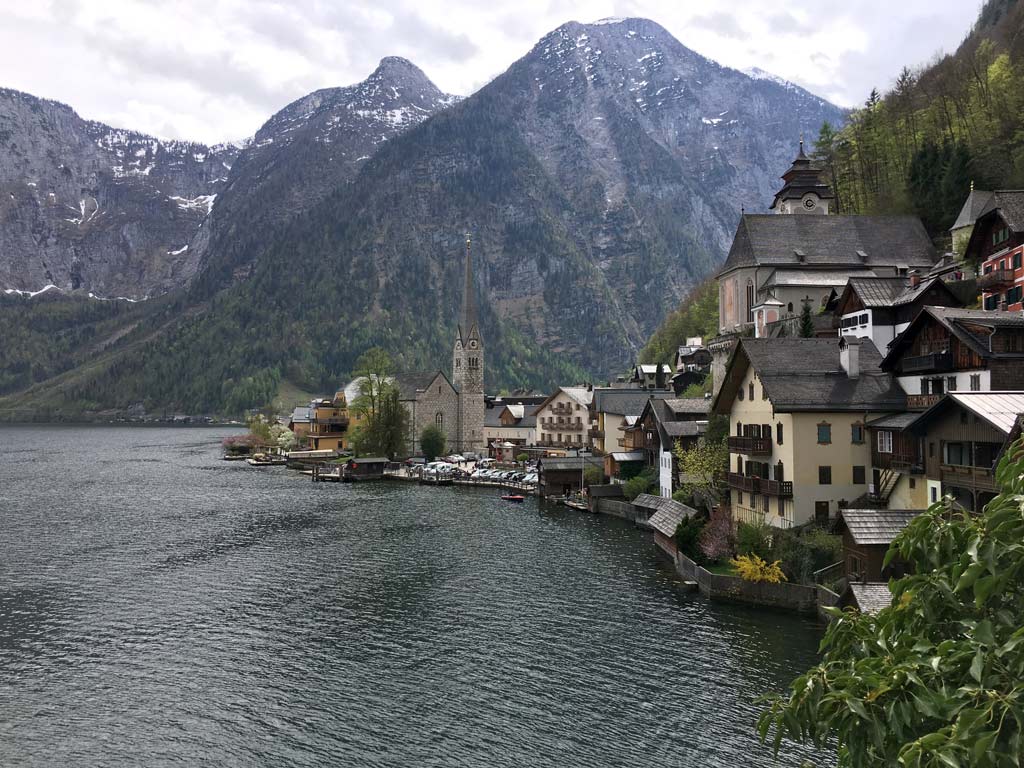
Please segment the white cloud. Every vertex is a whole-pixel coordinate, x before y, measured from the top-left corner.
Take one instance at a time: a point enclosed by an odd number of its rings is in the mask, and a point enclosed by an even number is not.
[[[277,109],[314,89],[358,82],[369,74],[384,55],[401,55],[413,61],[444,90],[467,95],[527,52],[541,36],[568,20],[591,21],[604,16],[646,16],[663,25],[685,45],[737,69],[759,66],[846,106],[861,103],[872,87],[887,88],[902,66],[923,64],[939,50],[951,51],[968,32],[981,0],[904,0],[897,4],[871,0],[849,0],[789,8],[757,0],[668,3],[663,0],[525,0],[485,3],[474,0],[383,0],[360,2],[329,0],[177,0],[171,4],[141,0],[110,0],[100,3],[77,0],[0,0],[0,84],[69,103],[83,116],[152,133],[212,142],[249,136]]]

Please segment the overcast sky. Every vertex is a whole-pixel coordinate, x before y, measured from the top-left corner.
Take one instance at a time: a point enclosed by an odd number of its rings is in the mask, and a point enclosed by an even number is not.
[[[312,90],[364,80],[384,55],[401,55],[415,62],[444,91],[467,95],[500,73],[545,34],[568,20],[586,22],[609,16],[642,16],[656,20],[687,46],[726,65],[741,68],[756,66],[791,80],[845,107],[862,102],[873,85],[886,89],[903,65],[915,66],[957,46],[975,19],[981,0],[819,0],[802,4],[747,0],[385,0],[361,2],[329,0],[0,0],[0,85],[69,103],[84,117],[172,138],[186,138],[211,143],[250,136],[277,109]]]

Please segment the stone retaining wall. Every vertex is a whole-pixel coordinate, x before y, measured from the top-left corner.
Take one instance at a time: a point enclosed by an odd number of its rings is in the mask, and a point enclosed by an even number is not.
[[[739,577],[711,573],[684,555],[677,552],[674,559],[677,572],[685,579],[696,582],[701,593],[710,598],[785,609],[811,614],[819,614],[819,588],[786,582],[777,584],[749,582]]]

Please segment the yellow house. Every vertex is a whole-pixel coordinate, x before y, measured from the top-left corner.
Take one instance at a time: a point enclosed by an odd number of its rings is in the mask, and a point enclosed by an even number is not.
[[[335,394],[333,399],[320,399],[312,401],[309,408],[309,426],[308,437],[311,450],[345,450],[349,448],[348,433],[350,421],[347,401],[344,391],[340,391]]]
[[[764,521],[771,525],[785,528],[834,518],[841,505],[847,505],[867,493],[872,462],[866,426],[867,421],[906,409],[906,396],[892,377],[878,369],[881,357],[870,339],[836,338],[741,339],[727,364],[723,384],[714,402],[713,411],[730,417],[728,482],[731,505],[735,520],[750,522]]]
[[[591,415],[589,410],[594,394],[593,389],[588,387],[560,387],[557,391],[546,399],[536,410],[536,444],[541,447],[587,449],[591,448]]]

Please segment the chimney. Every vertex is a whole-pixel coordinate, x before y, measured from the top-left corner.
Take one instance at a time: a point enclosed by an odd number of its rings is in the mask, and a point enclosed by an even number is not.
[[[840,353],[840,365],[846,373],[849,379],[856,379],[859,375],[859,354],[860,340],[854,337],[842,336],[839,343]]]
[[[919,271],[915,269],[909,273],[909,286],[912,288],[917,288],[921,281]]]

